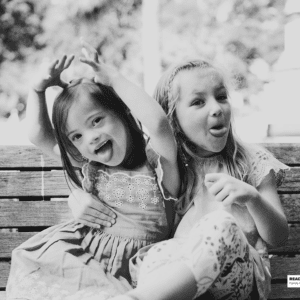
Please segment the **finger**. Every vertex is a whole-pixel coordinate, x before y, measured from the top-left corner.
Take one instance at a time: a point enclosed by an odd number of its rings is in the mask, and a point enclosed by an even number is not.
[[[109,222],[113,224],[116,222],[115,219],[117,217],[109,215],[108,215],[104,213],[94,209],[95,208],[89,208],[86,212],[86,214],[90,215],[90,216],[98,221],[99,220]]]
[[[85,58],[90,60],[89,55],[89,53],[85,47],[84,46],[81,50],[81,51]]]
[[[65,62],[64,67],[62,68],[66,69],[70,66],[75,57],[75,55],[71,55]]]
[[[99,228],[102,225],[106,227],[110,227],[115,223],[111,222],[97,218],[88,214],[84,214],[80,219],[90,223],[91,224],[93,224],[93,227]]]
[[[224,187],[224,185],[222,181],[220,179],[219,181],[206,183],[204,184],[206,185],[208,190],[212,195],[216,196]]]
[[[110,218],[115,218],[117,217],[115,213],[109,208],[97,199],[92,198],[96,201],[92,201],[91,205],[89,205],[89,208],[94,210],[98,213],[104,214],[105,215]]]
[[[85,48],[85,51],[89,52],[92,57],[93,61],[96,61],[94,62],[99,63],[99,56],[97,50],[88,43],[82,38],[81,39],[81,44],[83,48],[84,50]]]
[[[55,68],[55,67],[59,61],[57,58],[56,60],[55,60],[52,62],[50,64],[46,69],[44,69],[46,72],[50,74],[51,72],[52,74],[52,72]]]
[[[50,62],[49,69],[51,69],[55,68],[55,67],[59,61],[57,58],[56,60],[54,60],[51,64]]]
[[[76,219],[76,221],[81,223],[82,224],[93,228],[97,228],[97,229],[101,228],[101,225],[93,222],[91,222],[87,220],[80,218],[78,219]]]
[[[215,200],[219,202],[222,202],[226,200],[229,196],[229,194],[227,190],[225,189],[220,190],[216,195],[215,193]]]
[[[234,201],[234,197],[232,195],[228,195],[223,201],[223,205],[226,206],[230,206],[232,205]]]
[[[221,173],[209,173],[205,175],[205,182],[213,182],[217,181],[222,177],[225,175]]]
[[[97,53],[96,49],[93,47],[82,38],[79,40],[81,40],[81,44],[83,48],[87,48],[85,49],[91,53],[95,53],[95,52]]]
[[[99,57],[97,52],[98,51],[94,52],[93,58],[96,63],[99,63]]]
[[[64,65],[67,58],[67,57],[68,56],[64,55],[57,65],[56,68],[57,69],[59,70],[63,68]]]
[[[91,66],[96,72],[99,68],[96,62],[94,62],[94,61],[87,58],[82,58],[81,56],[80,61],[82,62],[89,65],[90,66]]]

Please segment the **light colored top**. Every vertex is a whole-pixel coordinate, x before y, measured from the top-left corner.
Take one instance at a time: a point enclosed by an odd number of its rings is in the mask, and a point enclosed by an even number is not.
[[[147,164],[138,170],[140,171],[123,169],[116,167],[107,167],[96,162],[90,162],[84,165],[82,170],[84,178],[82,184],[84,190],[96,196],[113,211],[117,214],[116,223],[111,227],[105,227],[101,228],[102,231],[109,234],[155,242],[166,238],[172,225],[167,223],[166,213],[164,203],[165,200],[176,200],[176,198],[171,196],[164,187],[162,181],[164,175],[159,156],[148,143],[146,150]]]
[[[208,191],[205,185],[203,184],[204,174],[211,173],[228,173],[227,167],[222,156],[219,155],[207,158],[201,158],[199,161],[199,177],[195,196],[190,202],[186,199],[180,199],[177,206],[177,211],[180,216],[186,215],[180,222],[174,237],[180,238],[186,236],[186,232],[204,215],[217,209],[224,209],[222,203],[215,201],[213,197]],[[264,294],[268,293],[271,278],[270,271],[270,263],[266,243],[260,236],[257,230],[255,223],[246,206],[242,206],[234,203],[229,211],[234,217],[246,236],[252,249],[252,255],[255,262],[254,271],[259,294]],[[245,177],[244,181],[257,188],[265,177],[272,171],[275,175],[277,186],[281,184],[285,176],[285,172],[289,167],[280,162],[268,151],[258,146],[253,146],[249,149],[250,159],[249,157],[250,167],[250,173]]]

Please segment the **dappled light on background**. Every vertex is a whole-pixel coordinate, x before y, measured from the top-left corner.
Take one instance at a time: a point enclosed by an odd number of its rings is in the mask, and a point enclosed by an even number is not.
[[[151,94],[160,75],[166,68],[184,58],[201,56],[213,60],[221,61],[235,83],[237,90],[232,96],[237,131],[241,138],[251,142],[273,141],[283,136],[300,139],[300,126],[292,125],[298,118],[297,114],[299,110],[297,92],[300,64],[300,45],[296,42],[300,24],[298,0],[249,1],[235,0],[214,1],[208,0],[196,0],[190,1],[174,0],[86,1],[73,0],[61,1],[28,1],[20,6],[18,1],[13,0],[1,4],[0,23],[2,36],[9,32],[11,37],[3,40],[3,46],[0,52],[0,107],[1,111],[0,128],[0,143],[28,143],[26,136],[24,122],[28,88],[33,79],[38,77],[39,71],[46,63],[65,54],[75,54],[76,58],[69,69],[63,75],[65,80],[91,75],[90,69],[79,62],[80,52],[79,38],[83,36],[96,48],[106,62],[118,68],[128,78],[144,88]],[[17,35],[13,28],[21,28],[22,35]],[[49,93],[51,100],[57,90]],[[286,124],[285,131],[277,130]],[[48,103],[50,111],[52,101]]]

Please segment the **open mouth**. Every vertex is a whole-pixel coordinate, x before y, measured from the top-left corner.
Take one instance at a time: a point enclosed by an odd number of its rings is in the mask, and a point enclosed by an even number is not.
[[[109,150],[110,150],[112,146],[112,142],[109,140],[106,141],[99,146],[99,147],[95,149],[95,154],[99,154],[104,153]]]
[[[223,125],[216,125],[218,126],[211,127],[209,130],[210,134],[216,137],[220,137],[224,136],[227,132],[228,128]]]

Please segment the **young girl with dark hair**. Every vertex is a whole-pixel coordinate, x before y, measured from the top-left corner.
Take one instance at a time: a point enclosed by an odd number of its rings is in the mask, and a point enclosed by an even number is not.
[[[146,246],[168,238],[173,225],[172,220],[172,203],[176,198],[179,187],[179,174],[177,164],[177,148],[171,128],[164,112],[156,101],[116,71],[99,61],[98,54],[89,44],[82,42],[85,50],[82,62],[92,67],[95,73],[94,80],[82,78],[68,84],[61,80],[61,72],[69,66],[74,58],[65,56],[59,61],[55,61],[49,68],[49,75],[39,81],[30,93],[28,99],[27,116],[31,141],[55,159],[62,160],[63,166],[71,182],[82,188],[100,202],[105,213],[117,216],[114,226],[106,227],[98,225],[96,229],[73,220],[49,228],[34,236],[13,251],[11,269],[7,287],[7,299],[81,299],[93,294],[100,294],[104,297],[111,297],[131,289],[132,280],[129,271],[129,259],[135,255],[138,250]],[[54,85],[62,86],[62,91],[55,100],[53,108],[53,130],[48,114],[45,98],[45,89]],[[145,139],[145,135],[137,118],[147,129],[149,138]]]

